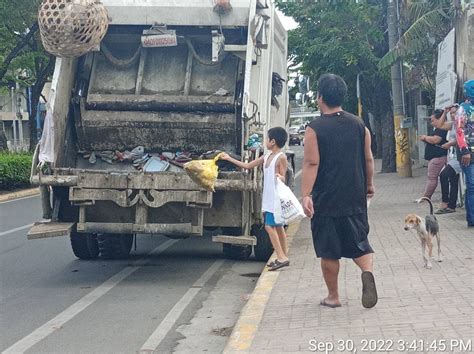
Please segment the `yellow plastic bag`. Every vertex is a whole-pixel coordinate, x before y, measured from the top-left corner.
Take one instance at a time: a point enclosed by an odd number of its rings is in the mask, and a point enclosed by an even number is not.
[[[204,188],[209,191],[215,192],[214,185],[217,179],[218,175],[218,167],[216,162],[220,159],[221,153],[214,158],[215,159],[209,160],[197,160],[191,161],[185,164],[184,168],[187,173],[192,180]]]

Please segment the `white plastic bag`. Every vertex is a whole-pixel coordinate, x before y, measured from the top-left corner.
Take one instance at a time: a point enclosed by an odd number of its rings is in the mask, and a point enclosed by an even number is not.
[[[302,206],[298,200],[289,187],[284,184],[278,177],[277,179],[276,192],[274,217],[277,224],[281,224],[288,225],[305,217],[304,211]]]

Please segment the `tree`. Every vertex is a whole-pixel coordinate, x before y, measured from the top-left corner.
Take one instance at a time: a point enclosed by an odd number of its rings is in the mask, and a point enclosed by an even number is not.
[[[390,67],[393,63],[399,59],[403,61],[408,80],[407,87],[412,88],[416,87],[427,93],[427,97],[432,105],[434,103],[436,70],[437,46],[453,27],[453,23],[457,10],[456,6],[452,0],[404,0],[400,5],[400,26],[402,34],[395,48],[385,54],[379,63],[379,68],[384,69]]]
[[[5,88],[12,82],[19,82],[24,86],[31,87],[31,107],[29,120],[30,126],[30,150],[32,150],[36,144],[36,129],[35,118],[37,110],[37,106],[44,86],[51,74],[54,67],[54,57],[45,52],[42,46],[38,28],[37,17],[37,10],[41,0],[0,0],[0,12],[2,18],[0,22],[0,57],[1,61],[0,70],[0,88]]]
[[[312,90],[317,91],[316,83],[321,74],[331,72],[342,76],[348,84],[349,94],[344,108],[355,113],[357,108],[356,87],[357,74],[361,74],[362,81],[361,85],[363,105],[365,110],[373,113],[378,123],[379,143],[382,147],[382,157],[383,161],[382,172],[394,172],[396,168],[395,163],[395,150],[393,121],[391,111],[390,86],[388,72],[379,70],[377,66],[381,58],[388,50],[388,43],[384,35],[386,27],[385,2],[381,0],[363,1],[318,1],[288,2],[280,0],[276,3],[283,13],[294,18],[299,27],[289,32],[289,52],[293,62],[302,64],[300,70],[311,78]]]

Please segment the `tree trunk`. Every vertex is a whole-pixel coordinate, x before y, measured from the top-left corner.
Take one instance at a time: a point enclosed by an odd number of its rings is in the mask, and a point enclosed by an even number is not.
[[[396,172],[396,162],[393,117],[391,116],[390,101],[391,103],[390,93],[390,83],[382,77],[375,76],[369,77],[362,81],[364,86],[363,105],[374,114],[376,125],[374,131],[376,135],[377,149],[376,157],[382,158],[382,173],[392,172]]]
[[[394,127],[393,120],[391,112],[387,112],[382,118],[382,167],[381,173],[389,173],[396,172],[396,157],[395,148]]]
[[[31,92],[31,110],[29,120],[29,126],[30,130],[29,133],[30,139],[30,143],[29,148],[30,152],[34,152],[37,142],[37,132],[36,121],[37,109],[40,97],[41,91],[38,94],[38,90],[33,86]]]
[[[380,160],[383,156],[382,150],[383,146],[382,137],[382,121],[379,116],[377,120],[377,118],[373,121],[375,121],[375,136],[377,149],[376,150],[375,157]]]

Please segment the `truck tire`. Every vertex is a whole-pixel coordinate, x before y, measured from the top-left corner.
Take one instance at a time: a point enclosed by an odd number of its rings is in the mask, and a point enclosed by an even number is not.
[[[223,244],[223,252],[225,257],[229,259],[240,260],[245,260],[249,258],[252,252],[252,247],[250,246],[241,246],[230,244]]]
[[[252,246],[242,246],[230,244],[223,244],[223,252],[225,257],[229,259],[240,260],[244,260],[248,259],[251,255],[252,251]],[[243,230],[239,227],[223,227],[221,231],[224,235],[235,236],[237,237],[243,235]]]
[[[80,259],[86,260],[95,259],[99,256],[99,248],[97,238],[98,237],[94,234],[79,233],[74,231],[70,234],[71,245],[74,255]]]
[[[263,261],[265,262],[269,259],[273,252],[273,247],[270,240],[269,236],[264,227],[264,225],[254,225],[252,228],[252,235],[257,236],[257,243],[254,247],[255,259],[259,261]]]
[[[98,247],[102,258],[107,259],[123,259],[128,258],[133,244],[133,234],[100,234],[97,236],[98,242]]]

